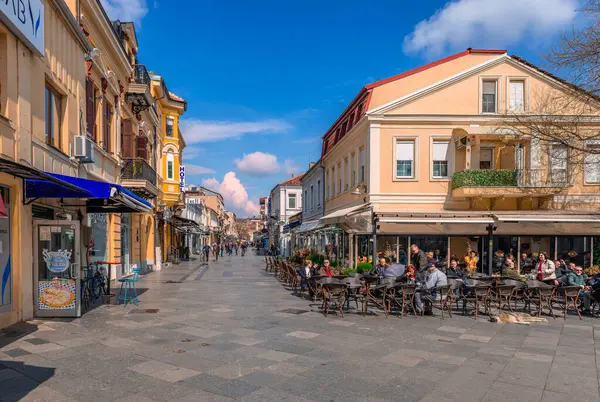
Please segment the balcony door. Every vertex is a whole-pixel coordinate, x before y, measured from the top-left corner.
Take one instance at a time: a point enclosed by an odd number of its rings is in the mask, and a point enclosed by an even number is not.
[[[490,147],[481,147],[480,150],[480,164],[479,168],[482,170],[490,170],[494,169],[494,148]]]

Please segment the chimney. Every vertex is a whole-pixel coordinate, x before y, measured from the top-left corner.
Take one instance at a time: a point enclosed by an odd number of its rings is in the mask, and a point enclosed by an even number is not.
[[[291,176],[291,178],[294,178],[294,173],[292,173]]]
[[[315,164],[315,162],[309,162],[309,169],[313,167]]]

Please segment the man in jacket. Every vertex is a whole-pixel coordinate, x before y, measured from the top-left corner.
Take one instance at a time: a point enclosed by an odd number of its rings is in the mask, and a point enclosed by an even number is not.
[[[388,266],[387,263],[386,259],[382,257],[382,258],[379,259],[377,264],[374,268],[372,272],[372,275],[377,276],[381,278],[383,277],[386,270]]]
[[[431,263],[427,265],[425,278],[425,282],[421,285],[421,289],[415,293],[415,311],[420,315],[423,308],[423,298],[426,302],[426,307],[425,314],[430,315],[432,314],[431,300],[434,300],[437,296],[436,290],[438,287],[447,285],[447,278],[445,274],[437,268],[434,264]]]
[[[425,276],[426,272],[426,269],[428,262],[426,254],[422,249],[421,251],[415,243],[411,247],[411,263],[415,268],[415,280],[418,281],[422,280]]]
[[[581,290],[580,293],[580,298],[583,297],[584,305],[584,312],[589,312],[590,308],[591,296],[590,287],[586,285],[587,277],[583,272],[583,268],[577,265],[574,270],[567,275],[567,282],[568,286],[579,286]]]

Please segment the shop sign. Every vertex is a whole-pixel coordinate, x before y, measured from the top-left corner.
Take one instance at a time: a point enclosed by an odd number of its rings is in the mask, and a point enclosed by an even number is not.
[[[0,20],[10,28],[12,32],[22,40],[29,48],[40,56],[44,56],[44,8],[42,0],[0,0]]]
[[[66,271],[68,268],[70,263],[70,259],[72,252],[68,250],[64,250],[50,251],[46,249],[43,249],[42,254],[48,270],[54,273],[60,273]]]
[[[59,279],[58,278],[51,280],[39,281],[38,292],[38,306],[40,310],[67,310],[76,308],[76,281],[71,279]]]
[[[185,188],[185,166],[183,165],[181,165],[179,169],[179,179],[180,193],[183,193]]]

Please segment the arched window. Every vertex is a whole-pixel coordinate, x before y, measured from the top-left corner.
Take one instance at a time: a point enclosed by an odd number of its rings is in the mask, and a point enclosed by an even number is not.
[[[167,180],[174,180],[174,155],[172,151],[167,152]]]

